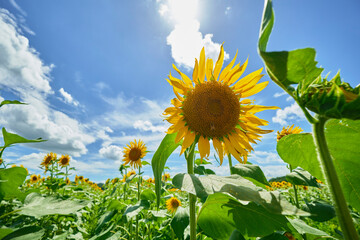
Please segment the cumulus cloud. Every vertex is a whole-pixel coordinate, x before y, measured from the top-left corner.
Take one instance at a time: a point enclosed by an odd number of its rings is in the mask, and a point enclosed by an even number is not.
[[[50,73],[54,65],[45,65],[39,56],[39,53],[29,45],[29,41],[21,32],[14,16],[4,9],[0,9],[0,87],[15,94],[24,102],[30,105],[7,105],[2,108],[2,113],[0,116],[0,124],[4,126],[9,130],[30,139],[41,137],[49,141],[34,145],[27,145],[40,149],[79,156],[87,152],[86,145],[95,141],[95,138],[86,132],[86,126],[80,123],[76,120],[61,112],[50,108],[47,100],[47,96],[54,93],[50,85],[51,78]]]
[[[102,157],[114,160],[118,160],[122,158],[123,156],[122,148],[118,146],[114,145],[103,146],[99,151],[99,153]]]
[[[274,123],[278,123],[282,125],[287,125],[289,120],[293,122],[297,120],[301,120],[305,119],[305,117],[300,107],[294,102],[293,104],[289,106],[282,109],[277,110],[276,115],[276,116],[272,118],[272,120]]]
[[[79,102],[75,100],[72,96],[72,95],[67,92],[62,88],[60,88],[59,92],[61,95],[62,96],[61,100],[68,104],[74,105],[75,106],[79,106]]]
[[[290,172],[286,165],[270,165],[268,166],[262,166],[261,168],[264,173],[264,174],[268,179],[271,178],[277,177],[284,176]]]
[[[164,132],[168,129],[166,127],[162,125],[163,126],[155,126],[149,121],[137,120],[133,125],[135,129],[138,129],[142,131],[160,132]]]
[[[283,163],[283,162],[277,153],[264,151],[256,151],[252,153],[251,154],[249,157],[249,161],[251,162],[255,162],[261,164],[270,164],[279,163]]]
[[[276,98],[286,95],[287,93],[283,91],[284,92],[277,92],[272,96]]]
[[[161,16],[174,21],[174,28],[168,36],[167,39],[167,44],[171,46],[171,54],[176,63],[187,68],[192,68],[195,62],[195,58],[199,57],[200,50],[205,46],[206,57],[208,57],[216,60],[220,50],[220,44],[215,42],[212,40],[213,34],[205,34],[205,37],[200,31],[200,24],[196,16],[197,14],[198,0],[169,0],[165,1],[159,1],[159,12]],[[229,54],[225,52],[224,57],[225,60],[229,58]]]

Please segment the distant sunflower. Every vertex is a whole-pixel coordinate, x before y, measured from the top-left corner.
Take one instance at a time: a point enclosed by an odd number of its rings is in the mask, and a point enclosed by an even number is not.
[[[32,176],[31,174],[30,181],[32,183],[37,183],[40,179],[40,175],[33,174]]]
[[[297,134],[302,132],[303,130],[299,127],[295,127],[294,129],[294,124],[289,127],[285,128],[284,126],[280,133],[278,130],[277,135],[277,141],[278,141],[283,137],[287,135],[293,134]]]
[[[166,201],[166,204],[167,210],[173,213],[177,210],[178,207],[181,206],[181,201],[175,197],[172,197]]]
[[[130,142],[130,147],[128,144],[124,149],[123,154],[124,152],[124,160],[123,158],[124,164],[122,165],[126,165],[129,163],[131,164],[129,165],[135,168],[140,167],[141,167],[141,159],[146,155],[146,151],[147,149],[144,143],[140,140],[137,143],[137,140],[134,140],[134,142]]]
[[[57,159],[57,154],[52,152],[51,152],[47,154],[44,158],[41,164],[43,166],[47,169],[50,164]]]
[[[58,162],[58,163],[61,167],[65,167],[65,166],[69,165],[70,159],[69,155],[62,155]]]
[[[170,178],[170,174],[169,173],[165,173],[162,177],[162,180],[165,181],[169,180]]]
[[[177,79],[170,74],[167,80],[173,87],[174,92],[176,96],[171,102],[173,106],[166,109],[164,113],[168,122],[172,124],[166,133],[177,133],[175,141],[178,142],[183,139],[181,154],[198,138],[198,148],[201,158],[208,157],[210,153],[210,140],[212,140],[214,148],[217,152],[222,164],[224,153],[230,153],[240,162],[246,162],[248,153],[253,150],[250,143],[254,143],[261,138],[260,134],[272,132],[272,130],[262,130],[257,126],[266,126],[268,122],[255,116],[254,114],[261,111],[269,109],[278,109],[278,107],[270,106],[253,105],[253,101],[246,99],[242,99],[253,95],[264,89],[267,85],[268,81],[257,84],[263,75],[261,74],[262,68],[238,80],[245,70],[248,60],[242,65],[238,64],[233,67],[236,59],[237,53],[232,61],[220,72],[223,65],[224,55],[223,45],[221,47],[219,57],[213,68],[213,59],[205,59],[205,52],[204,47],[201,51],[199,61],[195,58],[195,64],[192,76],[192,80],[173,65],[173,67],[180,75],[182,79]]]

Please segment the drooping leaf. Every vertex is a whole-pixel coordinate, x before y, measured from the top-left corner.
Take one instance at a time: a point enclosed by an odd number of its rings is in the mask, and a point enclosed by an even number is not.
[[[12,167],[14,168],[0,169],[0,201],[3,199],[9,199],[17,197],[17,198],[21,198],[22,194],[22,192],[17,188],[23,184],[26,178],[27,174],[27,172],[24,168],[20,167]]]
[[[64,215],[72,214],[84,207],[88,204],[88,201],[71,200],[69,199],[64,200],[51,196],[43,197],[37,193],[31,193],[25,198],[24,206],[20,208],[20,214],[31,216],[38,218],[47,215],[51,215],[55,214]]]
[[[188,210],[180,206],[177,210],[171,222],[171,226],[174,232],[179,239],[184,239],[184,231],[189,224],[189,215]]]
[[[46,232],[43,229],[37,226],[30,226],[26,227],[20,228],[5,236],[2,240],[28,240],[41,239],[42,235]]]
[[[258,165],[242,164],[236,164],[236,165],[232,167],[232,172],[233,174],[237,174],[243,177],[248,177],[253,179],[263,184],[270,186],[270,185],[261,169]]]
[[[156,194],[150,189],[146,189],[142,191],[140,195],[140,199],[145,200],[154,201],[156,198]]]
[[[47,140],[42,140],[41,138],[33,140],[30,140],[20,136],[16,134],[7,132],[5,128],[2,128],[2,130],[4,141],[4,147],[7,147],[13,144],[20,143],[29,143],[42,142]]]
[[[216,193],[209,196],[201,208],[198,219],[198,223],[201,228],[206,234],[215,239],[228,239],[236,228],[244,237],[260,237],[268,235],[277,230],[282,230],[287,228],[287,220],[284,216],[268,212],[261,206],[255,203],[251,202],[247,204],[243,204],[235,198],[227,194],[221,193]]]
[[[322,222],[327,221],[335,217],[336,213],[335,214],[335,209],[332,205],[320,199],[315,201],[309,202],[306,201],[302,208],[304,210],[311,213],[312,215],[308,217],[315,221]]]
[[[318,229],[312,227],[308,225],[303,221],[299,219],[292,219],[288,218],[288,220],[293,227],[301,234],[305,234],[307,235],[307,239],[312,236],[325,236],[329,238],[332,238],[325,232]]]
[[[141,162],[143,166],[150,165],[150,163],[146,161],[143,161]]]
[[[17,100],[4,100],[0,103],[0,107],[4,106],[2,105],[11,104],[27,104],[22,102],[21,102]]]
[[[320,187],[320,186],[317,182],[315,177],[312,176],[309,172],[304,170],[300,168],[296,168],[290,173],[286,175],[286,178],[291,184],[296,185],[300,185],[316,187]]]
[[[133,218],[137,215],[145,208],[145,209],[149,208],[150,205],[148,201],[146,200],[141,200],[141,201],[134,205],[129,205],[126,209],[123,215],[126,219],[128,221]]]
[[[308,216],[309,214],[297,208],[286,200],[279,192],[275,191],[270,192],[256,186],[250,181],[241,177],[242,176],[233,175],[225,177],[221,176],[213,175],[198,177],[191,174],[177,174],[173,179],[173,183],[175,187],[183,191],[193,194],[202,199],[205,199],[211,195],[218,192],[223,192],[228,193],[239,200],[245,202],[254,202],[260,205],[269,211],[276,214],[289,215],[297,214],[296,215]]]
[[[194,172],[195,174],[204,175],[215,174],[215,172],[213,170],[205,168],[204,166],[198,165],[194,167]]]
[[[180,146],[182,142],[176,143],[175,142],[176,133],[172,133],[174,134],[167,134],[162,141],[160,145],[154,154],[153,158],[151,163],[155,180],[155,190],[157,197],[157,206],[158,208],[160,203],[161,189],[161,177],[167,160],[175,149],[179,146]]]

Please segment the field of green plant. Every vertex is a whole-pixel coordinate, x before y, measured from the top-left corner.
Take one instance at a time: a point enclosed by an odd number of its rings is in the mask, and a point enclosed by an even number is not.
[[[13,165],[2,157],[7,148],[19,143],[31,143],[42,144],[43,139],[29,140],[2,128],[3,142],[0,153],[0,239],[92,239],[120,239],[153,240],[179,239],[202,240],[209,239],[294,240],[337,239],[358,240],[360,231],[360,147],[360,84],[355,89],[341,80],[339,72],[330,80],[321,76],[323,69],[316,66],[315,49],[307,48],[290,51],[272,52],[267,51],[267,44],[274,24],[274,14],[270,0],[266,0],[259,37],[258,50],[270,78],[295,100],[313,127],[313,133],[305,133],[295,125],[278,131],[277,153],[288,166],[290,172],[285,176],[267,180],[260,166],[251,163],[246,159],[254,150],[252,144],[259,143],[260,136],[271,131],[259,128],[267,125],[267,121],[254,115],[259,111],[277,109],[276,106],[253,105],[252,101],[245,99],[263,90],[268,82],[257,83],[262,76],[261,69],[239,79],[248,63],[235,65],[236,56],[228,65],[223,67],[224,51],[222,45],[218,59],[205,59],[204,48],[196,60],[192,76],[188,77],[174,66],[178,76],[169,75],[168,81],[173,88],[176,96],[172,101],[172,106],[164,110],[164,117],[171,125],[149,164],[142,159],[147,153],[146,142],[136,140],[124,148],[123,164],[119,166],[119,176],[97,184],[88,176],[78,176],[69,155],[46,154],[41,165],[43,175],[29,174],[25,166]],[[187,164],[187,172],[170,176],[166,163],[169,157],[178,147]],[[220,166],[225,161],[229,162],[228,176],[218,176],[210,167],[209,157],[214,157]],[[141,168],[146,165],[151,165],[154,177],[145,179]],[[0,110],[4,104],[24,104],[18,101],[4,100],[0,105]],[[209,156],[211,143],[216,152],[215,156]]]

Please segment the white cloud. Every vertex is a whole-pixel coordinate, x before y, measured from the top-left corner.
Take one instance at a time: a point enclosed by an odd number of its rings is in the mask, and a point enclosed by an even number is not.
[[[195,58],[198,58],[202,47],[205,47],[206,57],[216,60],[218,57],[220,50],[220,44],[212,41],[213,34],[206,34],[204,37],[200,30],[200,23],[197,19],[196,14],[197,16],[198,0],[169,0],[167,1],[163,1],[159,6],[159,14],[166,18],[174,20],[175,23],[174,28],[167,38],[167,44],[171,46],[171,50],[172,56],[176,63],[187,68],[192,68],[195,62]],[[225,52],[224,57],[225,60],[229,58],[229,54]]]
[[[276,115],[276,116],[272,118],[272,120],[274,123],[278,123],[282,125],[287,125],[288,123],[287,121],[291,120],[293,122],[297,120],[301,120],[305,119],[305,117],[301,109],[297,104],[295,101],[293,104],[287,107],[284,108],[286,109],[281,109],[277,110]]]
[[[9,0],[10,4],[23,15],[26,16],[27,16],[27,13],[17,4],[15,0]]]
[[[141,131],[161,132],[165,132],[167,129],[168,128],[163,125],[161,126],[155,126],[149,121],[137,120],[133,125],[135,129],[139,129]]]
[[[118,146],[114,145],[103,146],[99,151],[100,155],[106,158],[114,160],[118,160],[123,157],[123,155],[122,148]]]
[[[277,153],[270,152],[264,151],[256,151],[251,153],[248,159],[251,162],[255,162],[259,164],[266,164],[273,163],[271,164],[278,163],[283,163],[282,159],[281,159]]]
[[[290,96],[289,95],[286,99],[287,102],[289,102],[293,101],[293,98]]]
[[[277,92],[272,96],[276,98],[283,96],[287,94],[284,90],[283,92]]]
[[[68,104],[74,105],[75,106],[79,106],[79,102],[74,99],[71,95],[62,88],[60,88],[59,92],[63,98],[61,100]]]
[[[268,166],[261,166],[261,168],[264,173],[264,174],[268,179],[271,178],[277,177],[284,176],[290,172],[286,165],[270,165]]]
[[[226,6],[225,14],[228,15],[230,13],[231,9],[231,7],[229,5],[227,8]]]
[[[29,105],[7,105],[1,108],[0,124],[4,126],[10,131],[14,132],[31,139],[41,137],[49,141],[41,143],[27,145],[39,149],[78,156],[87,152],[86,145],[95,141],[94,137],[86,133],[86,127],[74,119],[59,111],[50,108],[47,100],[47,96],[54,93],[50,85],[50,73],[53,65],[46,66],[40,58],[38,52],[29,46],[29,42],[27,38],[21,34],[15,19],[8,11],[0,8],[0,87],[7,91],[12,92]]]

